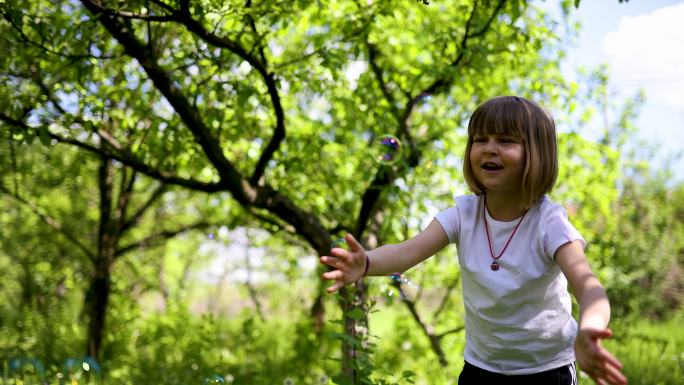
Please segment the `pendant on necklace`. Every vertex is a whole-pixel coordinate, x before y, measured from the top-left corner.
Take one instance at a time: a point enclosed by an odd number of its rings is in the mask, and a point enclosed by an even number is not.
[[[494,261],[493,261],[490,267],[491,267],[491,270],[495,271],[499,270],[500,266],[497,262],[496,260]]]

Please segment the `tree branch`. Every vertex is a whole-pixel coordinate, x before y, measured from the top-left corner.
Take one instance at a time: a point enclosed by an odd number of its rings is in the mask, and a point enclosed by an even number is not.
[[[133,170],[129,179],[127,175],[127,170],[124,166],[122,170],[121,175],[118,200],[114,218],[116,219],[118,225],[117,236],[121,235],[121,230],[128,206],[136,178],[136,172]]]
[[[187,100],[178,87],[158,64],[152,52],[144,45],[136,39],[132,31],[118,21],[114,15],[104,15],[97,18],[124,48],[127,54],[138,61],[156,87],[174,108],[176,112],[191,131],[211,163],[215,166],[221,178],[220,184],[216,185],[217,189],[227,189],[239,203],[245,207],[254,206],[266,209],[289,223],[320,253],[328,252],[330,235],[315,216],[299,207],[289,199],[268,186],[257,186],[246,180],[224,155],[220,143],[211,136],[199,113]],[[210,43],[229,46],[251,61],[259,71],[266,71],[260,62],[235,43],[227,39],[219,38],[205,30],[199,23],[190,17],[187,0],[181,0],[178,13],[180,22]],[[265,153],[280,141],[278,131],[284,136],[284,114],[278,120],[282,131],[277,130]],[[99,12],[90,0],[80,0],[94,15]],[[276,90],[274,81],[267,83],[269,89]],[[283,112],[276,107],[276,114],[279,115]],[[272,98],[276,97],[278,93],[272,93]]]
[[[366,41],[369,53],[369,64],[378,82],[380,89],[398,121],[397,136],[404,140],[408,149],[408,163],[412,168],[418,164],[421,156],[408,128],[410,118],[417,103],[427,96],[446,91],[454,81],[452,77],[444,77],[437,79],[425,89],[420,92],[414,97],[409,97],[401,117],[396,108],[394,96],[388,91],[382,70],[376,62],[379,53],[378,48]],[[390,184],[396,177],[388,175],[389,170],[381,168],[362,197],[362,204],[356,226],[356,233],[359,237],[365,229],[366,223],[376,209],[381,190]],[[481,29],[473,33],[470,32],[477,8],[476,3],[466,23],[464,35],[461,41],[459,53],[450,66],[455,67],[459,66],[463,60],[468,40],[477,37],[483,36],[490,29],[491,24],[505,4],[505,0],[499,0],[495,9]]]
[[[374,74],[379,86],[380,90],[390,106],[391,111],[395,118],[399,121],[399,112],[396,106],[396,102],[394,97],[389,90],[386,82],[384,78],[383,71],[376,62],[379,52],[375,45],[366,40],[366,46],[368,50],[368,57],[369,65],[371,69]]]
[[[17,26],[12,17],[3,9],[2,11],[2,15],[6,21],[8,21],[12,27],[18,34],[21,40],[25,45],[34,46],[41,49],[45,52],[58,56],[69,59],[87,59],[91,58],[100,59],[110,59],[117,58],[117,56],[99,56],[88,54],[79,55],[73,54],[67,54],[60,51],[57,51],[31,39],[25,34],[21,27]]]
[[[177,14],[176,20],[188,30],[206,42],[213,46],[227,49],[234,53],[258,70],[263,70],[265,73],[265,63],[260,62],[260,60],[249,52],[237,42],[225,37],[219,36],[209,31],[198,21],[193,19],[187,6],[181,6],[181,7]]]
[[[446,356],[441,346],[441,337],[434,334],[434,331],[432,327],[424,323],[419,315],[414,302],[406,299],[402,299],[403,302],[409,310],[412,316],[430,342],[431,347],[437,356],[441,366],[446,367],[448,363]]]
[[[48,215],[41,212],[40,208],[39,208],[26,200],[8,190],[1,182],[0,185],[0,191],[26,206],[29,210],[39,217],[42,221],[59,233],[63,235],[68,241],[72,243],[86,255],[90,260],[94,262],[95,258],[94,254],[72,234],[65,230],[61,223]]]
[[[268,163],[271,159],[285,137],[285,119],[280,97],[275,80],[274,74],[267,70],[268,65],[263,46],[257,42],[258,49],[260,54],[262,66],[257,67],[258,72],[260,73],[267,87],[276,118],[276,125],[274,129],[273,135],[261,155],[250,178],[250,184],[257,185],[263,174]],[[255,35],[259,37],[255,22],[251,15],[247,14],[250,25]],[[247,0],[246,6],[251,7],[251,0]]]
[[[442,298],[442,300],[437,308],[433,314],[433,319],[437,319],[441,313],[446,307],[446,305],[451,294],[454,289],[459,285],[460,279],[460,274],[456,279],[452,281],[452,283],[448,285],[446,292]]]
[[[98,2],[92,1],[92,7],[102,13],[104,13],[127,19],[135,19],[151,21],[164,22],[172,21],[176,20],[175,11],[168,15],[154,15],[138,13],[122,10],[117,10],[108,8],[101,5]],[[163,7],[168,10],[170,8]]]
[[[392,182],[395,177],[392,170],[388,167],[382,165],[377,172],[368,188],[365,191],[361,199],[361,205],[354,230],[354,236],[360,238],[361,238],[367,226],[368,220],[376,210],[382,190]]]
[[[129,244],[118,249],[116,253],[116,259],[120,258],[123,255],[136,249],[153,246],[163,241],[174,237],[179,234],[192,230],[203,229],[213,226],[215,226],[207,222],[202,221],[186,226],[184,226],[175,230],[162,231],[151,235],[137,242]]]
[[[167,191],[167,187],[165,184],[161,184],[151,195],[143,205],[129,218],[124,220],[120,230],[120,234],[124,234],[129,228],[139,222],[139,221],[144,214],[152,205],[156,201]]]
[[[155,169],[141,161],[131,154],[99,148],[88,143],[82,142],[75,139],[66,137],[50,132],[47,127],[39,127],[41,128],[30,127],[26,124],[10,117],[0,111],[0,120],[8,124],[21,129],[27,132],[36,129],[42,130],[47,133],[48,137],[59,142],[75,146],[97,155],[112,158],[144,174],[168,184],[183,186],[194,190],[208,192],[215,192],[224,190],[225,186],[220,183],[207,183],[191,179],[187,179],[178,177],[173,173]]]
[[[489,31],[491,24],[505,4],[505,0],[499,0],[494,10],[481,29],[471,34],[470,31],[477,9],[477,2],[474,4],[473,9],[466,23],[464,35],[461,41],[458,55],[450,65],[453,68],[457,67],[463,59],[467,46],[468,40],[473,38],[480,37]],[[429,86],[425,89],[417,94],[407,106],[407,111],[414,108],[413,107],[419,100],[428,95],[432,95],[443,92],[452,84],[454,79],[451,77],[443,77],[436,80]]]
[[[441,333],[437,335],[436,334],[436,338],[440,339],[440,340],[447,335],[457,333],[463,331],[465,328],[465,326],[460,326],[455,328],[454,328]]]
[[[101,262],[95,265],[100,266],[102,261],[106,261],[108,264],[111,263],[115,252],[115,246],[118,242],[114,219],[112,214],[114,169],[111,158],[101,156],[101,162],[98,171],[99,209],[100,214],[98,231],[98,249],[97,258]]]
[[[216,47],[227,49],[246,61],[259,72],[265,83],[270,97],[276,119],[276,123],[272,137],[262,152],[251,176],[248,182],[253,185],[257,185],[263,174],[268,163],[272,158],[275,153],[286,136],[284,111],[282,107],[281,99],[278,91],[275,76],[272,72],[269,72],[265,56],[263,52],[263,47],[259,48],[261,55],[261,59],[249,52],[237,42],[225,37],[221,37],[208,30],[198,21],[193,19],[188,8],[182,5],[177,18],[178,22],[186,27],[191,32],[209,44]],[[249,16],[254,32],[258,35],[253,19]]]
[[[106,14],[97,18],[102,24],[124,48],[127,54],[138,61],[155,86],[169,102],[192,133],[207,157],[220,174],[222,181],[230,190],[236,200],[243,204],[250,204],[253,199],[253,191],[238,171],[224,155],[219,141],[210,135],[210,131],[203,121],[198,111],[190,104],[176,84],[157,62],[153,52],[145,45],[138,41],[131,30],[116,19],[114,15]],[[95,15],[102,13],[92,0],[81,0],[84,5]],[[182,7],[178,15],[186,15]]]
[[[152,3],[157,5],[166,10],[172,13],[176,12],[176,9],[160,0],[150,0]]]

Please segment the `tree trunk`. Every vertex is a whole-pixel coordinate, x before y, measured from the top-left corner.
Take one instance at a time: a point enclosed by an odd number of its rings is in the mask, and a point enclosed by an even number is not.
[[[340,293],[342,300],[344,330],[346,334],[362,344],[354,346],[343,339],[342,348],[343,353],[342,360],[342,371],[344,376],[351,380],[351,384],[357,385],[363,383],[363,372],[358,372],[359,364],[363,365],[367,354],[368,321],[367,316],[368,311],[366,303],[367,295],[367,287],[363,279],[356,282],[355,287],[347,287],[340,289]],[[362,309],[364,316],[359,319],[353,317],[349,317],[350,312],[356,308]],[[351,301],[344,300],[350,296],[351,296]],[[360,360],[361,355],[365,357]]]
[[[105,323],[111,282],[109,268],[99,269],[93,276],[86,294],[85,305],[88,326],[87,343],[86,350],[87,354],[96,359],[101,360],[101,350],[105,327]]]
[[[94,271],[85,299],[84,308],[88,324],[88,330],[86,351],[89,355],[101,361],[101,352],[111,281],[111,269],[116,253],[116,246],[118,239],[118,233],[112,217],[114,168],[111,159],[103,157],[99,170],[100,218],[97,253],[92,260]]]

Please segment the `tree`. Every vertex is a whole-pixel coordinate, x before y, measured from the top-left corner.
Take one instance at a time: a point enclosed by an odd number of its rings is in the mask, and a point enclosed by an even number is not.
[[[682,286],[678,283],[682,268],[682,228],[680,218],[682,184],[673,182],[670,163],[656,161],[657,147],[638,138],[635,122],[646,96],[642,91],[621,101],[611,90],[607,66],[603,65],[590,72],[582,71],[575,86],[576,97],[581,103],[573,102],[568,122],[562,121],[561,125],[571,127],[571,132],[560,137],[561,166],[558,185],[554,192],[555,197],[567,206],[574,223],[585,236],[589,246],[586,251],[596,272],[607,287],[615,318],[623,321],[632,317],[656,319],[665,319],[678,309],[682,302]],[[598,139],[590,140],[584,138],[588,134]]]
[[[125,255],[156,246],[170,238],[187,231],[210,227],[205,219],[192,219],[176,213],[171,217],[163,214],[151,215],[160,205],[160,199],[170,190],[167,185],[145,178],[141,178],[137,172],[110,159],[69,148],[61,149],[49,149],[42,146],[17,146],[12,142],[15,138],[6,138],[1,148],[8,149],[9,156],[0,158],[2,168],[8,171],[0,180],[0,193],[8,202],[8,207],[20,207],[15,217],[3,221],[4,225],[11,227],[30,222],[26,216],[38,218],[42,224],[30,227],[35,233],[54,232],[58,237],[46,237],[58,248],[61,255],[57,258],[71,261],[71,265],[83,274],[89,282],[84,295],[83,313],[87,321],[86,354],[100,358],[111,285],[112,268]],[[11,251],[17,248],[17,241],[8,235],[0,248],[25,267],[25,278],[22,287],[25,304],[31,303],[34,289],[31,266],[37,263],[34,258],[21,258],[22,253]],[[153,220],[162,221],[162,225],[152,225]],[[55,259],[48,251],[46,259]],[[41,242],[34,239],[31,243],[36,244]]]
[[[0,91],[2,127],[29,141],[35,137],[77,147],[168,185],[205,193],[230,192],[232,211],[246,224],[302,239],[318,256],[328,253],[331,239],[348,231],[370,246],[397,238],[396,224],[386,220],[402,208],[411,192],[401,186],[418,169],[457,163],[464,119],[477,103],[493,95],[515,92],[554,103],[566,87],[558,72],[557,23],[523,1],[457,1],[427,6],[414,2],[242,2],[138,0],[126,2],[85,0],[77,1],[3,3],[2,41],[8,52],[2,59],[3,85]],[[378,164],[370,155],[375,140],[386,132],[402,140],[402,160],[390,166]],[[323,291],[321,286],[312,307],[313,317],[323,319]],[[353,347],[345,345],[344,372],[352,377]],[[425,186],[448,174],[417,177],[416,186]],[[425,202],[445,198],[426,188]],[[346,318],[345,330],[353,336],[355,319]]]

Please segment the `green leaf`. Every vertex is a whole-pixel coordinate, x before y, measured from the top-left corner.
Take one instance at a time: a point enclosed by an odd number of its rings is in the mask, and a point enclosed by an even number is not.
[[[332,380],[334,384],[343,385],[352,385],[353,383],[352,379],[347,376],[339,374],[337,375],[332,376]]]
[[[408,378],[415,377],[416,375],[416,373],[412,371],[408,370],[404,371],[403,371],[401,376],[406,379]]]
[[[365,318],[366,314],[361,308],[357,307],[356,307],[346,313],[346,315],[350,318],[355,320],[359,320]]]

